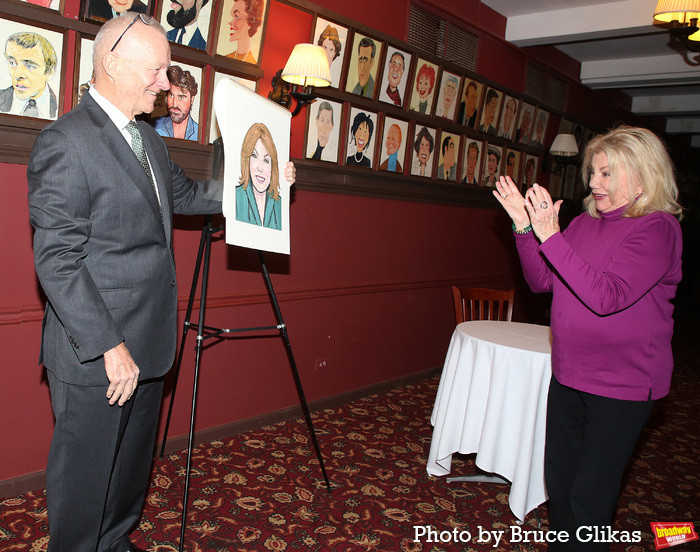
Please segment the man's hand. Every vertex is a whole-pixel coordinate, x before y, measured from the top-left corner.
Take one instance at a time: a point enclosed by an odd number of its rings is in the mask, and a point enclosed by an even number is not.
[[[294,183],[296,178],[296,169],[293,162],[289,161],[286,165],[284,171],[284,175],[286,180],[291,187]]]
[[[122,407],[132,396],[136,389],[138,381],[139,369],[132,358],[125,344],[123,342],[112,349],[104,353],[104,359],[106,374],[110,382],[106,396],[109,400],[110,405],[117,404]]]

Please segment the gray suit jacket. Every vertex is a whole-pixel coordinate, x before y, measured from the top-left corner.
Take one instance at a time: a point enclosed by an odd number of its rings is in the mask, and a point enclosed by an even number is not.
[[[30,220],[35,229],[34,250],[36,271],[48,300],[43,327],[41,360],[61,381],[86,386],[108,385],[102,354],[124,340],[140,370],[140,380],[161,376],[171,367],[175,352],[176,340],[177,291],[171,238],[173,213],[216,213],[221,211],[220,189],[190,180],[170,158],[166,146],[149,124],[138,122],[159,189],[162,207],[162,220],[152,186],[133,152],[117,128],[90,95],[86,95],[77,107],[44,129],[36,139],[28,168]]]

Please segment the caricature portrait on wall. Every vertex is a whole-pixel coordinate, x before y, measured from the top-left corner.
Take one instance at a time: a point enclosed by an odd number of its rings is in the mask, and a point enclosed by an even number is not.
[[[409,126],[408,122],[390,117],[385,117],[381,146],[380,162],[379,169],[392,172],[403,173],[405,164],[406,154],[406,143],[408,139]]]
[[[379,100],[399,107],[403,107],[406,97],[406,83],[408,76],[408,71],[410,67],[411,55],[396,48],[389,46],[387,50],[386,60],[384,66],[382,82],[378,98]]]
[[[333,162],[338,162],[339,134],[342,118],[342,104],[334,101],[319,98],[308,108],[308,129],[306,143],[306,158],[310,159]]]
[[[411,174],[417,176],[432,177],[433,155],[435,148],[436,130],[420,125],[416,125],[415,132],[412,141],[412,155]]]
[[[536,109],[534,105],[522,102],[515,134],[515,142],[519,144],[525,145],[529,144]]]
[[[481,156],[483,149],[483,142],[475,140],[467,137],[464,142],[465,151],[464,151],[462,167],[462,176],[460,182],[463,184],[469,184],[479,186],[480,181]]]
[[[436,82],[439,66],[421,59],[417,59],[416,72],[410,92],[411,92],[410,110],[428,115],[432,115],[432,106],[436,84]]]
[[[93,74],[93,57],[94,37],[90,38],[79,36],[79,46],[76,51],[77,57],[76,63],[77,69],[76,74],[77,80],[74,87],[73,94],[73,108],[79,103],[83,96],[90,88],[92,84]]]
[[[541,109],[538,109],[535,116],[534,127],[530,143],[530,146],[540,148],[544,147],[545,138],[549,117],[549,113]]]
[[[521,191],[525,192],[524,191],[531,187],[536,181],[537,177],[538,161],[539,161],[537,156],[527,154],[525,156],[525,160],[523,169],[523,173]]]
[[[347,140],[346,157],[346,165],[372,168],[374,156],[373,153],[375,141],[374,141],[377,128],[377,114],[359,108],[353,107],[350,112],[349,128]]]
[[[457,122],[472,129],[476,129],[479,121],[479,109],[484,85],[472,79],[465,78],[462,95],[459,108]]]
[[[442,132],[440,136],[440,145],[438,153],[437,178],[443,180],[455,182],[457,178],[457,165],[460,143],[460,137],[459,135]]]
[[[445,118],[450,120],[454,120],[455,116],[460,83],[460,79],[459,75],[447,71],[443,71],[435,111],[436,116]]]
[[[148,0],[82,0],[82,8],[81,12],[84,19],[95,21],[101,23],[113,18],[121,16],[125,14],[150,14]]]
[[[480,124],[478,130],[488,134],[496,135],[497,129],[498,119],[503,93],[493,88],[489,87],[486,91]]]
[[[516,118],[520,101],[516,98],[508,95],[506,95],[503,102],[503,108],[498,131],[498,136],[510,140],[514,140],[515,134]]]
[[[328,59],[331,77],[331,87],[338,88],[340,84],[343,66],[343,61],[346,55],[346,48],[348,28],[325,19],[317,17],[312,43],[321,46],[325,49]]]
[[[495,187],[495,184],[501,173],[501,169],[503,154],[503,148],[492,144],[487,144],[484,156],[484,164],[482,186],[489,187]]]
[[[507,149],[505,153],[505,162],[504,175],[510,177],[514,183],[518,183],[520,178],[520,168],[521,152],[517,150]]]
[[[259,65],[265,26],[268,2],[264,0],[224,0],[221,4],[221,15],[219,21],[218,39],[215,50],[217,54],[255,65]]]
[[[383,46],[382,42],[370,37],[355,32],[353,39],[353,45],[348,55],[349,59],[346,86],[346,91],[370,99],[374,98],[379,62]]]
[[[182,63],[174,60],[167,70],[167,76],[170,83],[170,89],[164,92],[165,112],[158,112],[154,110],[149,120],[158,134],[164,137],[176,138],[193,141],[198,141],[200,133],[200,117],[202,68]]]
[[[225,156],[224,171],[223,213],[226,218],[226,242],[230,244],[289,254],[289,185],[284,176],[284,168],[289,158],[291,115],[289,111],[229,78],[224,78],[218,83],[214,92],[214,108],[222,135]]]
[[[63,53],[63,35],[53,31],[0,18],[0,43],[4,49],[5,67],[0,72],[0,112],[14,115],[47,119],[57,119],[60,110],[62,57]]]
[[[213,92],[219,83],[224,79],[232,79],[236,82],[255,92],[257,91],[257,81],[243,78],[215,71],[214,74],[214,85],[209,89]],[[214,109],[210,109],[210,118],[208,142],[211,143],[215,142],[221,135],[220,130]],[[210,97],[209,105],[212,106],[212,98]]]
[[[60,10],[61,8],[62,0],[20,0],[20,1],[36,6],[38,6],[54,10]]]
[[[160,21],[166,31],[167,38],[171,42],[206,51],[208,41],[212,6],[215,0],[171,0],[161,4]]]

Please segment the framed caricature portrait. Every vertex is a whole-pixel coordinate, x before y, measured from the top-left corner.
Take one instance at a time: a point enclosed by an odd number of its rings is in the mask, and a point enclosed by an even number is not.
[[[58,32],[6,19],[0,19],[0,41],[3,45],[6,62],[0,72],[0,112],[13,115],[55,120],[62,113],[63,99],[62,81],[64,35]]]
[[[214,50],[216,54],[259,66],[268,10],[268,0],[222,0],[220,14],[216,21],[218,21],[217,38]]]
[[[412,154],[411,175],[427,177],[432,177],[432,169],[434,162],[434,154],[436,146],[436,137],[437,131],[435,129],[421,125],[415,125],[414,134],[412,140]]]
[[[516,185],[520,181],[521,157],[521,152],[518,150],[510,149],[506,149],[505,156],[505,162],[504,175],[510,177]]]
[[[546,133],[549,117],[549,112],[539,109],[538,109],[535,116],[534,127],[530,142],[530,146],[543,149],[545,140]]]
[[[77,106],[83,96],[91,87],[93,75],[93,55],[94,37],[90,37],[78,35],[76,53],[76,65],[77,71],[75,71],[76,81],[74,82],[72,107]]]
[[[378,128],[377,123],[377,114],[361,108],[352,107],[350,111],[350,117],[348,127],[346,154],[345,165],[371,168],[374,164],[374,149],[376,132]]]
[[[487,187],[495,187],[495,184],[501,174],[501,169],[503,161],[503,148],[493,144],[487,143],[485,154],[484,153],[482,186]]]
[[[522,102],[518,119],[518,121],[515,133],[515,142],[522,145],[529,145],[536,108],[534,105]]]
[[[376,80],[378,72],[379,63],[383,46],[382,42],[359,33],[355,33],[353,39],[353,46],[348,54],[349,58],[346,84],[345,87],[347,92],[365,97],[371,99],[375,97]]]
[[[163,93],[163,105],[158,105],[150,115],[148,120],[160,136],[194,141],[198,141],[200,136],[201,106],[202,77],[203,73],[202,68],[173,60],[167,71],[167,75],[170,83],[170,89]]]
[[[498,117],[500,110],[501,102],[504,94],[494,88],[489,87],[486,91],[479,128],[479,131],[489,134],[496,135],[497,131]]]
[[[213,91],[221,80],[226,78],[230,78],[238,83],[243,85],[253,91],[257,91],[257,81],[246,79],[239,77],[216,71],[214,73],[214,84],[210,88],[213,94]],[[215,112],[212,108],[210,112],[209,138],[208,139],[209,143],[212,143],[221,136],[221,134],[216,117]],[[212,101],[210,101],[208,105],[212,106]]]
[[[324,161],[338,162],[339,139],[342,120],[342,103],[320,98],[308,108],[308,116],[306,142],[306,158]]]
[[[392,46],[388,46],[384,65],[383,76],[378,98],[381,101],[401,107],[403,107],[406,97],[406,83],[411,60],[411,55]]]
[[[562,198],[567,199],[574,199],[574,195],[576,186],[576,172],[577,166],[570,164],[565,167],[564,182],[562,192]]]
[[[406,146],[409,136],[409,122],[389,117],[385,117],[384,122],[382,139],[380,147],[380,162],[379,169],[392,172],[403,173],[405,165],[407,147]]]
[[[516,119],[520,100],[512,96],[506,95],[503,102],[503,107],[499,125],[498,136],[509,140],[513,140],[515,135]]]
[[[425,60],[418,58],[416,65],[416,69],[411,88],[411,99],[409,109],[413,111],[428,115],[432,115],[432,107],[436,85],[436,81],[439,70],[438,66]]]
[[[462,95],[459,107],[457,122],[472,129],[476,129],[479,121],[479,111],[484,85],[472,79],[465,78],[464,82]]]
[[[64,0],[19,0],[22,2],[41,7],[46,8],[53,10],[62,12],[63,8]]]
[[[482,142],[466,137],[464,143],[464,150],[462,166],[462,173],[460,181],[463,184],[469,184],[479,186],[480,184],[481,155],[484,147]]]
[[[135,0],[131,1],[127,0],[81,0],[81,14],[84,19],[101,23],[129,12],[145,14],[152,14],[152,0]]]
[[[526,154],[524,159],[524,163],[522,180],[521,191],[524,192],[534,184],[537,179],[539,160],[537,156]]]
[[[438,160],[436,175],[438,179],[455,182],[457,179],[457,163],[459,154],[460,142],[460,135],[442,132],[439,139]]]
[[[211,15],[213,0],[180,0],[176,2],[161,2],[160,22],[166,30],[166,36],[170,42],[206,51],[209,39]]]
[[[438,97],[435,109],[435,115],[453,121],[455,116],[460,83],[460,76],[456,74],[447,71],[443,71],[441,76]]]
[[[340,84],[343,66],[343,62],[347,52],[346,43],[347,45],[348,28],[331,21],[317,17],[314,31],[312,39],[312,43],[323,47],[326,51],[329,63],[331,78],[331,87],[339,88]]]

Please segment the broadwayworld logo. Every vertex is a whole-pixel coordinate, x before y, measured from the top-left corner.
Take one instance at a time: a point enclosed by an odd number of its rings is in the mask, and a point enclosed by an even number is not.
[[[651,522],[651,527],[655,542],[655,546],[657,550],[689,542],[693,540],[697,540],[698,536],[695,530],[693,522],[680,522],[676,523],[664,522]]]

